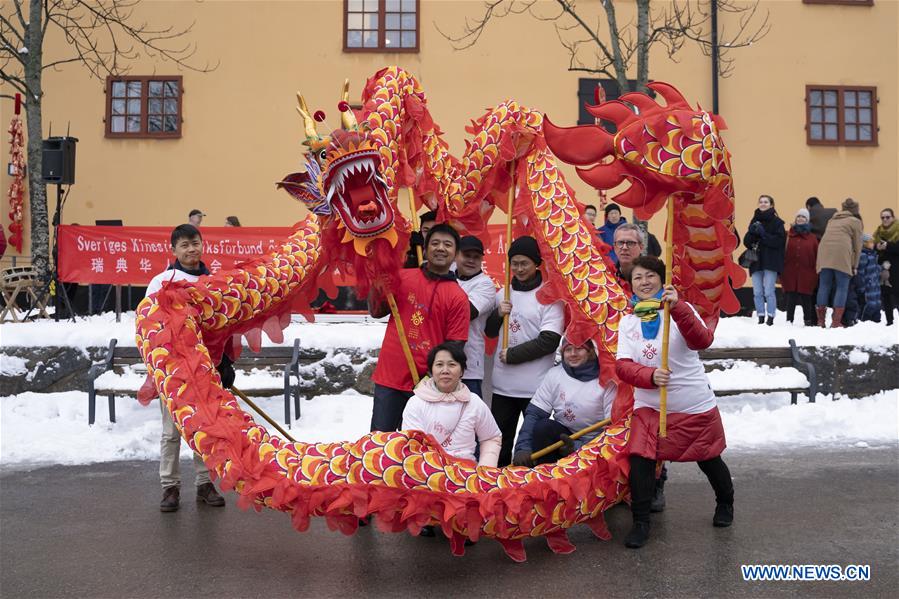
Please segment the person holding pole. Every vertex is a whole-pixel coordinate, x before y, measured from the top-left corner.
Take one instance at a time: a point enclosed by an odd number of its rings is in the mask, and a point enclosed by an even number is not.
[[[149,282],[146,293],[148,297],[160,291],[164,285],[174,281],[196,282],[200,277],[211,273],[202,261],[203,241],[199,230],[193,224],[183,224],[176,227],[171,234],[171,248],[175,261],[169,268],[158,274]],[[162,425],[159,472],[163,495],[160,505],[160,512],[173,512],[178,510],[180,505],[180,460],[181,436],[165,403],[160,399]],[[216,507],[225,506],[225,500],[216,490],[210,478],[208,469],[200,456],[194,452],[193,458],[196,474],[195,479],[197,501]],[[217,368],[224,388],[228,388],[234,383],[235,375],[233,364],[226,351]]]
[[[565,340],[562,344],[562,363],[558,366],[551,368],[536,391],[525,411],[524,422],[518,435],[513,458],[513,465],[533,467],[537,463],[553,462],[577,450],[600,434],[602,427],[575,439],[569,437],[573,433],[610,417],[617,387],[614,383],[604,386],[599,383],[599,361],[594,343],[591,339],[580,345],[574,345]],[[532,452],[551,445],[559,441],[563,442],[563,447],[536,460],[532,459]]]
[[[633,527],[624,542],[627,547],[640,548],[648,541],[650,529],[650,507],[655,486],[655,473],[658,461],[697,462],[715,492],[717,502],[712,524],[718,528],[732,525],[734,492],[731,475],[721,456],[726,444],[722,421],[698,352],[711,346],[714,336],[691,304],[680,300],[673,285],[664,285],[666,266],[656,257],[643,256],[636,259],[629,276],[634,293],[634,312],[620,320],[616,371],[620,380],[634,386],[634,408],[629,439],[631,503]],[[660,388],[667,388],[667,435],[660,435]],[[670,340],[661,335],[662,305],[667,302],[674,325],[670,330]],[[661,368],[662,345],[668,343],[669,369]]]
[[[487,318],[494,307],[496,291],[493,281],[482,269],[484,248],[480,239],[473,236],[466,236],[461,239],[456,259],[457,274],[459,285],[465,292],[469,299],[470,321],[468,339],[465,346],[465,354],[467,362],[462,382],[468,387],[471,392],[481,396],[484,373],[485,353],[484,331]]]
[[[419,269],[400,269],[398,288],[392,291],[396,310],[393,314],[388,304],[391,297],[384,297],[374,290],[369,298],[369,312],[375,319],[391,314],[372,379],[374,383],[374,398],[371,431],[394,431],[399,429],[404,408],[421,376],[427,371],[427,355],[434,347],[448,341],[463,346],[468,337],[469,319],[469,301],[451,270],[460,240],[458,233],[448,224],[437,224],[431,228],[425,241],[426,263]]]
[[[564,309],[562,303],[542,304],[536,296],[543,283],[542,275],[538,268],[542,262],[538,243],[533,237],[523,236],[512,242],[508,251],[509,268],[513,276],[509,298],[505,299],[505,289],[497,292],[495,308],[487,319],[485,332],[488,337],[498,337],[504,317],[508,317],[507,348],[500,349],[495,360],[492,379],[493,387],[491,410],[502,433],[502,447],[499,460],[500,468],[511,463],[513,445],[518,422],[546,373],[553,366],[555,353],[564,330]]]

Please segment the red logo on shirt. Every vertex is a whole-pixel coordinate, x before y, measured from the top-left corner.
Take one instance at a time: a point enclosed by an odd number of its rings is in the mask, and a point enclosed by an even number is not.
[[[658,352],[658,348],[647,342],[642,351],[643,356],[646,360],[650,360],[654,359]]]
[[[514,333],[516,333],[521,330],[521,324],[515,319],[510,322],[510,331]]]

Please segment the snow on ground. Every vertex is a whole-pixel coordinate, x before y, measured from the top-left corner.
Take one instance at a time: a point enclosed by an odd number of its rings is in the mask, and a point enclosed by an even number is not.
[[[157,404],[143,407],[131,398],[117,399],[117,424],[109,424],[103,400],[98,405],[98,424],[87,426],[87,395],[83,391],[50,394],[25,393],[0,399],[0,467],[7,469],[29,468],[49,464],[76,464],[134,459],[157,460],[159,455],[160,415]],[[725,427],[729,451],[783,450],[795,446],[815,446],[830,449],[882,448],[899,444],[899,389],[856,400],[842,399],[832,402],[829,396],[819,396],[817,403],[808,403],[800,395],[801,404],[794,406],[789,405],[789,394],[745,395],[723,398],[719,402]],[[302,416],[289,431],[297,441],[326,442],[358,439],[369,431],[372,401],[370,397],[349,391],[339,395],[320,396],[301,403]],[[280,422],[283,409],[283,398],[257,398],[256,403]]]
[[[852,345],[880,352],[885,347],[899,344],[899,325],[887,326],[883,323],[863,322],[849,328],[838,329],[807,327],[800,323],[787,324],[784,313],[778,312],[774,326],[758,325],[755,318],[743,317],[723,318],[719,321],[713,347],[723,348],[740,347],[787,347],[789,339],[795,339],[799,346],[825,346]],[[28,346],[106,347],[110,338],[117,337],[121,346],[134,346],[134,312],[122,314],[122,322],[117,324],[113,313],[78,318],[78,322],[43,320],[26,323],[6,323],[0,326],[0,346]],[[284,332],[285,341],[280,345],[291,345],[296,337],[300,337],[302,346],[322,349],[346,347],[354,347],[364,350],[378,348],[383,338],[385,322],[359,315],[320,315],[315,323],[306,322],[302,317],[295,316],[292,323]],[[265,337],[263,345],[276,345]]]

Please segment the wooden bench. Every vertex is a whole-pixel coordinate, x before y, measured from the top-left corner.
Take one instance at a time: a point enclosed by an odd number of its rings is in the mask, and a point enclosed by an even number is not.
[[[47,305],[50,296],[49,293],[38,294],[41,284],[36,271],[30,266],[18,266],[4,269],[0,274],[0,292],[2,296],[4,305],[0,314],[0,323],[9,320],[13,322],[20,322],[17,302],[19,294],[24,294],[33,310],[37,310],[37,316],[48,318]]]
[[[245,350],[233,366],[238,375],[235,386],[250,397],[270,397],[284,394],[284,422],[290,427],[291,419],[291,397],[293,400],[296,418],[300,417],[300,387],[299,382],[300,340],[296,339],[292,347],[265,347],[255,354]],[[115,423],[115,397],[119,395],[135,396],[143,383],[147,373],[146,368],[136,347],[119,347],[116,339],[111,339],[107,353],[103,361],[92,366],[89,372],[88,405],[88,423],[94,425],[96,414],[96,397],[105,395],[108,399],[109,421]],[[280,370],[282,374],[275,374],[272,370]]]
[[[729,396],[752,393],[790,392],[792,404],[797,404],[798,393],[807,393],[810,402],[815,402],[817,390],[817,378],[814,365],[802,359],[794,339],[790,339],[788,347],[721,348],[704,350],[700,354],[705,366],[713,390],[717,396]],[[746,362],[753,363],[747,367]]]

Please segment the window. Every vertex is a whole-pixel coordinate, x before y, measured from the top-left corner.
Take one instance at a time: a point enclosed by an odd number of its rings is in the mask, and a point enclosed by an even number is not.
[[[876,116],[877,95],[875,87],[819,86],[806,86],[807,123],[806,128],[808,145],[851,145],[876,146],[878,129]]]
[[[868,6],[872,6],[875,0],[803,0],[803,3],[810,4],[834,4],[849,5]]]
[[[419,0],[344,0],[344,51],[351,52],[419,52]]]
[[[622,92],[617,80],[608,78],[603,79],[589,78],[580,78],[578,89],[578,125],[595,124],[595,117],[585,109],[585,104],[596,105],[596,90],[597,86],[601,87],[605,93],[605,101],[617,100],[622,94],[636,90],[636,80],[628,80],[629,90]],[[601,125],[611,133],[615,133],[617,129],[613,123],[603,120]],[[656,94],[651,90],[647,90],[650,97],[655,98]]]
[[[108,77],[106,91],[106,138],[181,138],[182,106],[182,76],[165,77],[161,76],[130,76],[126,77]]]

